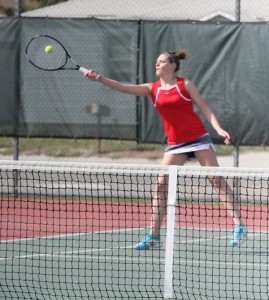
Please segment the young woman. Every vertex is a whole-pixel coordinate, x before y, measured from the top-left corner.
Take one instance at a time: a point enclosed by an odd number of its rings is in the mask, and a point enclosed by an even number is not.
[[[177,77],[175,73],[179,70],[181,60],[185,59],[186,53],[183,49],[176,52],[165,52],[160,54],[156,62],[156,74],[159,78],[157,82],[137,85],[133,84],[127,84],[116,81],[99,74],[94,70],[88,70],[85,74],[90,80],[97,81],[110,88],[120,92],[140,96],[146,96],[151,98],[156,109],[159,113],[163,121],[164,127],[168,142],[168,146],[165,151],[162,161],[162,165],[177,165],[182,166],[187,161],[188,157],[195,156],[198,160],[201,166],[214,167],[219,166],[213,144],[211,139],[200,119],[193,109],[193,103],[197,105],[200,110],[208,121],[216,131],[219,136],[223,137],[225,144],[230,144],[230,137],[228,132],[222,129],[215,115],[210,108],[205,102],[194,84],[190,81],[186,79]],[[160,230],[162,222],[166,212],[167,184],[168,176],[159,176],[153,201],[151,223],[149,231],[144,239],[134,246],[134,249],[141,250],[146,250],[161,247]],[[226,206],[228,212],[232,218],[235,226],[233,235],[230,241],[230,246],[238,246],[242,244],[246,238],[247,234],[247,230],[242,223],[239,209],[233,198],[231,189],[223,178],[209,178],[209,180],[219,194],[221,199]]]

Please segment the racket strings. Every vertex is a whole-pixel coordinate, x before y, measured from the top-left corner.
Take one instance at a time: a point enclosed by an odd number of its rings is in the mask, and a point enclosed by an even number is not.
[[[30,62],[39,68],[46,70],[56,70],[62,68],[66,64],[67,60],[67,55],[65,50],[62,45],[53,39],[43,36],[39,36],[41,37],[34,38],[29,44],[27,48],[27,56]],[[50,53],[46,53],[45,49],[48,46],[52,46],[54,50]]]

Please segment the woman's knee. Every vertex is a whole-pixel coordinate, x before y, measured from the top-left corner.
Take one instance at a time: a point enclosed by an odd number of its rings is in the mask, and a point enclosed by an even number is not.
[[[168,176],[166,175],[159,175],[156,186],[156,191],[159,192],[164,192],[168,190]]]
[[[221,187],[225,185],[225,182],[223,178],[218,176],[212,176],[214,177],[209,176],[208,179],[212,186],[213,185],[214,187],[218,187],[217,188]]]

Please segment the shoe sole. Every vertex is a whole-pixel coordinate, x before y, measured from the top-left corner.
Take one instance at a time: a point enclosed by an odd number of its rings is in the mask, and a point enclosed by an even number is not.
[[[247,237],[247,233],[243,233],[241,238],[240,239],[232,240],[230,242],[230,246],[236,246],[234,247],[239,246],[240,246],[246,241]]]
[[[161,244],[154,243],[156,244],[147,244],[144,246],[140,246],[138,245],[133,247],[133,249],[138,250],[146,250],[157,249],[161,248]]]

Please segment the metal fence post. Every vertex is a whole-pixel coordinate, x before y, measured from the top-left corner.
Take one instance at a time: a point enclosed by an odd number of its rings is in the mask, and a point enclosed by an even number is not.
[[[235,4],[235,16],[236,22],[240,22],[241,16],[241,0],[234,0],[236,1]],[[239,167],[239,146],[237,143],[234,147],[233,151],[234,163],[234,167]]]

